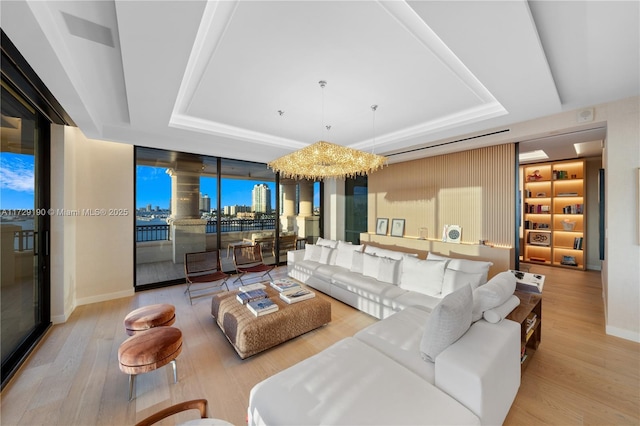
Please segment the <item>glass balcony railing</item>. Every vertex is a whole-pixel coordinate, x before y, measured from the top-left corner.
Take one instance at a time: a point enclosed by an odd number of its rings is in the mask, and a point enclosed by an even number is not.
[[[235,219],[222,219],[220,232],[231,232],[254,231],[269,230],[274,230],[276,225],[276,218],[250,219]],[[155,224],[151,225],[136,225],[136,242],[142,242],[170,240],[170,229],[171,225],[167,224]],[[211,220],[206,223],[206,234],[213,234],[217,232],[217,221]]]

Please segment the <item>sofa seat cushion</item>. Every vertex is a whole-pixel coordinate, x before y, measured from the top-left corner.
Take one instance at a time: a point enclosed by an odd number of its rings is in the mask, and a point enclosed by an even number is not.
[[[339,266],[331,265],[321,265],[314,271],[314,275],[318,278],[330,282],[333,276],[338,273],[345,271],[345,269]]]
[[[424,331],[426,320],[429,315],[427,310],[416,307],[409,307],[367,327],[354,335],[354,337],[366,343],[404,366],[430,383],[435,383],[435,364],[431,362],[425,362],[420,355],[420,344]]]
[[[332,284],[338,287],[342,288],[360,296],[376,302],[390,306],[393,300],[406,292],[406,291],[392,284],[384,283],[374,278],[355,273],[348,271],[343,271],[333,275],[332,280]]]
[[[310,274],[314,272],[321,264],[319,262],[310,260],[303,260],[299,261],[294,264],[294,268],[299,270],[302,272],[308,273]]]
[[[390,306],[396,311],[400,311],[411,306],[420,306],[426,308],[430,313],[442,300],[442,298],[412,291],[408,291],[392,300]]]
[[[366,424],[371,425],[447,425],[451,424],[464,425],[480,424],[479,418],[458,402],[409,370],[358,339],[346,338],[317,354],[259,383],[251,390],[248,411],[250,425],[274,425],[278,424],[305,425],[315,424],[350,425]]]

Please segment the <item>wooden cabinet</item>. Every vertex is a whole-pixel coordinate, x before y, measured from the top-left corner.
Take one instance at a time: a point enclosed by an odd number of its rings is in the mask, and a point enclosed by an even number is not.
[[[521,325],[521,365],[522,371],[524,371],[539,345],[541,341],[542,323],[542,295],[517,291],[514,293],[520,300],[520,305],[513,310],[506,318],[515,321]]]
[[[586,225],[584,160],[526,165],[522,167],[523,175],[523,261],[570,268],[585,269],[585,254],[586,246],[585,233]]]

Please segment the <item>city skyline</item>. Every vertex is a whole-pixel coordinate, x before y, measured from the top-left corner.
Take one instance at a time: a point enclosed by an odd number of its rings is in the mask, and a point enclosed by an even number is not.
[[[34,156],[29,154],[21,154],[6,152],[0,152],[0,208],[5,210],[34,209],[34,191],[35,175]],[[154,210],[158,206],[162,209],[170,209],[169,203],[171,198],[171,179],[164,168],[148,166],[137,166],[135,188],[136,192],[135,209],[145,208],[150,204]],[[222,206],[252,206],[252,191],[255,185],[265,184],[271,189],[271,207],[275,206],[275,182],[267,182],[259,180],[229,179],[223,178],[221,183],[222,189]],[[215,178],[200,177],[200,193],[211,197],[211,207],[215,209],[217,194],[217,184]],[[316,188],[314,192],[314,207],[319,206],[319,192]],[[105,206],[80,206],[84,208],[101,208]]]

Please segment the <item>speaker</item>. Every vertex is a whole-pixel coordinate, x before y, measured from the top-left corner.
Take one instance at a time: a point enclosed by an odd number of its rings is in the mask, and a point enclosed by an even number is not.
[[[577,122],[580,123],[588,122],[593,121],[594,117],[594,110],[592,109],[586,109],[578,112],[577,117]]]

